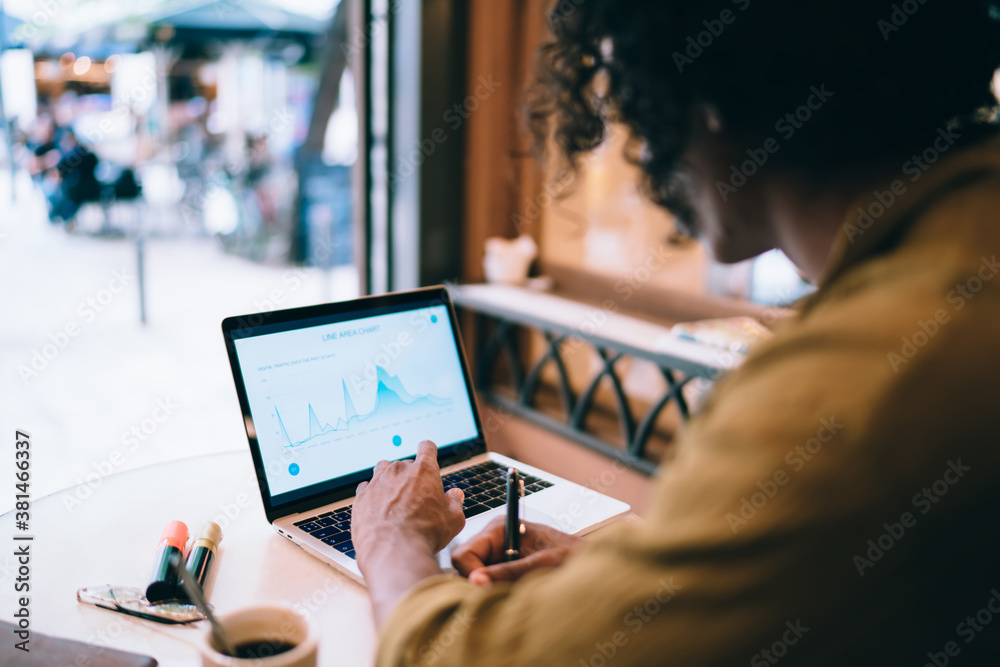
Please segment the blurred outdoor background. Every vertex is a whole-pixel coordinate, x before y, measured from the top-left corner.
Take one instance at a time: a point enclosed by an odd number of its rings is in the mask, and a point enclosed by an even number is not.
[[[32,433],[34,498],[82,483],[96,490],[106,476],[155,462],[247,447],[219,325],[224,316],[298,306],[444,282],[483,282],[486,238],[526,236],[538,250],[531,272],[562,297],[587,304],[605,304],[665,326],[684,320],[760,313],[765,307],[789,303],[809,289],[780,254],[728,268],[710,262],[698,244],[673,234],[669,216],[644,201],[636,188],[636,170],[622,159],[623,133],[615,131],[574,182],[537,161],[523,123],[523,92],[532,80],[534,52],[545,37],[547,0],[3,0],[0,4],[0,415],[0,452],[12,452],[15,428]],[[622,361],[628,391],[643,405],[655,404],[666,385],[654,365]],[[602,366],[590,351],[566,354],[574,384],[585,384],[584,370]],[[603,384],[594,401],[600,407],[614,403]],[[14,505],[11,494],[0,499],[0,512]],[[539,333],[529,349],[547,349]],[[80,498],[63,493],[68,510]],[[555,386],[548,370],[542,385]]]
[[[90,478],[95,486],[108,474],[156,461],[246,446],[218,325],[224,316],[354,297],[360,288],[354,257],[351,180],[358,149],[356,81],[348,67],[347,0],[183,2],[161,0],[53,2],[7,1],[3,6],[0,64],[3,128],[0,164],[0,339],[3,371],[0,389],[3,433],[23,428],[34,436],[34,497]]]

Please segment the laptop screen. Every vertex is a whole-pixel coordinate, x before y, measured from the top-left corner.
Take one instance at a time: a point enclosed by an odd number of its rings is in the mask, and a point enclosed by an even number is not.
[[[449,308],[438,301],[407,303],[229,330],[252,420],[247,424],[251,442],[255,436],[272,508],[369,478],[375,462],[415,456],[420,440],[433,440],[441,450],[477,439],[479,430]]]

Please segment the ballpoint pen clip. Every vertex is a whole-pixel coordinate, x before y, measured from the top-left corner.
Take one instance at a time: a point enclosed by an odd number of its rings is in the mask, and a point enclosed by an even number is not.
[[[523,525],[521,521],[521,512],[524,486],[516,468],[510,467],[507,471],[507,480],[506,487],[507,495],[506,502],[507,508],[504,558],[508,561],[520,558],[520,537],[523,532]]]
[[[523,509],[523,504],[525,496],[525,483],[523,478],[519,477],[518,480],[518,510],[517,517],[518,531],[519,535],[523,535],[525,532],[525,527],[523,517],[524,514]]]

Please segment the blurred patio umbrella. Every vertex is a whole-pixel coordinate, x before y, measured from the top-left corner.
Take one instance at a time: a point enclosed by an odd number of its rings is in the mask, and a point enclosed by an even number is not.
[[[251,39],[257,37],[291,38],[300,41],[309,41],[326,30],[328,21],[298,14],[260,0],[197,0],[191,3],[173,3],[148,17],[148,25],[153,30],[163,27],[174,28],[176,41],[201,40],[208,38],[237,39]]]
[[[4,138],[5,158],[9,168],[11,194],[12,200],[15,195],[15,166],[12,129],[6,120],[6,113],[3,103],[2,96],[0,96],[0,117],[3,121],[3,134]],[[24,22],[9,15],[0,6],[0,56],[11,44],[11,40],[15,30]]]
[[[7,41],[7,46],[24,44],[37,53],[55,56],[69,50],[101,60],[114,52],[132,52],[142,47],[151,35],[155,41],[195,44],[216,40],[255,40],[261,38],[297,42],[308,47],[315,38],[323,34],[330,18],[317,18],[285,9],[274,0],[137,0],[130,4],[117,4],[103,0],[88,0],[75,4],[55,4],[60,10],[38,25],[30,21],[26,24],[7,14],[4,34],[15,41]],[[164,39],[162,29],[169,31]]]
[[[13,44],[12,39],[17,29],[24,22],[8,14],[0,6],[0,50],[7,48]]]

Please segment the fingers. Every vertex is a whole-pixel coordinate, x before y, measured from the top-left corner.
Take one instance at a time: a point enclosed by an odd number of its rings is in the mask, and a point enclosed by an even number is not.
[[[437,469],[437,449],[436,444],[429,440],[425,440],[419,443],[416,458],[416,462],[421,465],[432,465]]]
[[[475,584],[487,585],[493,581],[514,580],[530,569],[541,567],[553,567],[559,565],[573,549],[574,544],[579,538],[569,536],[543,525],[530,522],[524,523],[526,529],[521,542],[523,558],[510,563],[502,562],[506,539],[505,516],[495,518],[478,534],[457,548],[452,555],[453,567]]]
[[[437,471],[437,447],[432,441],[426,440],[419,443],[415,461],[418,465],[431,466]],[[408,463],[407,461],[397,461],[379,460],[373,468],[372,479],[373,482],[388,470],[395,469],[399,470],[404,465]]]
[[[533,553],[523,558],[514,561],[497,563],[485,566],[470,572],[468,577],[470,582],[482,586],[501,581],[515,581],[531,571],[542,567],[554,567],[562,563],[563,555],[553,551],[546,550]]]
[[[355,496],[360,495],[369,484],[370,483],[366,481],[360,483],[357,488],[356,491]]]
[[[463,504],[465,495],[463,490],[459,488],[453,488],[445,492],[445,496],[449,511],[453,514],[462,514],[464,519]]]
[[[483,567],[488,563],[498,560],[502,552],[505,536],[504,517],[498,517],[493,520],[479,533],[457,548],[452,555],[452,562],[455,568],[463,575],[468,576],[474,571]]]
[[[370,481],[375,481],[375,479],[381,476],[390,465],[390,461],[386,460],[381,460],[376,463],[373,469],[372,480]]]
[[[445,499],[447,511],[450,515],[450,521],[454,532],[453,537],[459,533],[464,527],[466,520],[463,510],[464,493],[461,489],[455,488],[445,493]]]

